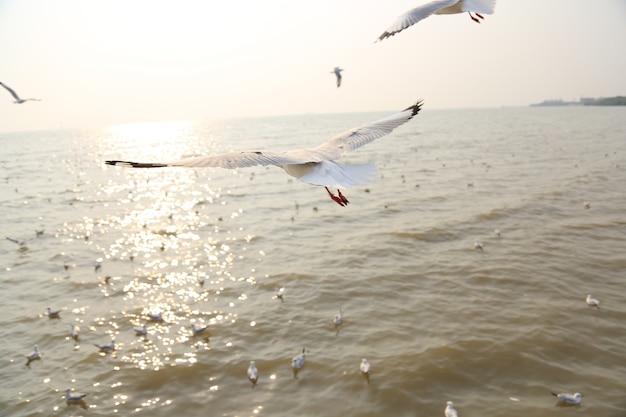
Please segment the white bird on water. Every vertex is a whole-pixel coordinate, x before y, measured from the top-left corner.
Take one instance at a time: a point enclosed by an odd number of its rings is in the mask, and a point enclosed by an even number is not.
[[[296,378],[299,371],[304,365],[306,357],[305,348],[303,348],[302,353],[296,356],[292,359],[292,366],[294,374],[294,378]]]
[[[474,248],[477,250],[483,250],[483,243],[477,240],[474,243]]]
[[[73,324],[71,324],[70,335],[73,339],[77,341],[79,337],[79,328]]]
[[[356,128],[351,129],[334,137],[315,148],[293,150],[280,152],[270,151],[252,151],[234,152],[209,156],[190,158],[178,161],[158,163],[147,163],[113,160],[106,161],[106,164],[137,168],[186,167],[219,167],[232,169],[262,165],[275,165],[284,169],[286,173],[304,182],[324,187],[333,201],[342,206],[349,204],[348,200],[337,187],[348,187],[366,183],[374,176],[374,165],[347,165],[339,164],[336,160],[356,149],[390,133],[396,128],[412,119],[420,110],[423,102],[419,101],[417,103],[396,114],[375,122]],[[336,187],[338,191],[337,195],[333,194],[328,187]]]
[[[363,358],[360,364],[360,370],[362,374],[366,379],[369,384],[370,381],[370,372],[371,368],[369,363],[366,358]]]
[[[257,384],[258,380],[259,373],[254,361],[251,361],[248,368],[247,373],[248,379],[253,383],[253,387]]]
[[[34,345],[33,351],[29,354],[25,356],[27,360],[26,366],[29,366],[31,362],[37,360],[41,359],[41,355],[39,349],[37,345]]]
[[[599,305],[600,303],[598,299],[592,298],[591,294],[588,294],[586,297],[586,302],[589,307],[595,307],[599,309]]]
[[[49,306],[47,309],[47,314],[50,319],[56,319],[60,318],[60,314],[61,310],[54,311],[53,312]]]
[[[334,316],[333,321],[334,325],[337,326],[341,325],[343,321],[343,314],[342,309],[339,309],[339,312]]]
[[[102,345],[94,344],[94,346],[98,347],[101,352],[111,352],[115,350],[115,341],[113,340],[111,340],[110,344],[106,345]]]
[[[458,415],[457,411],[454,407],[454,405],[452,401],[447,401],[446,406],[444,413],[445,413],[445,417],[458,417]]]
[[[83,398],[87,396],[89,394],[75,393],[71,393],[71,391],[68,387],[66,390],[65,399],[67,403],[77,403],[83,401]]]
[[[339,88],[341,84],[342,78],[341,71],[343,71],[344,70],[339,67],[335,67],[333,71],[330,72],[333,73],[334,73],[336,77],[337,81],[337,88]]]
[[[284,286],[276,289],[274,294],[274,298],[277,298],[283,301],[283,297],[285,290]]]
[[[146,336],[147,334],[147,327],[144,323],[142,326],[137,326],[133,327],[134,333],[135,331],[136,336]]]
[[[559,394],[552,392],[552,396],[553,394],[557,398],[560,403],[570,405],[576,405],[581,403],[582,398],[582,394],[578,393],[571,394],[567,393],[559,393]]]
[[[192,331],[194,336],[196,336],[201,335],[206,329],[207,331],[208,326],[206,326],[196,327],[195,324],[192,324]]]
[[[467,12],[473,21],[480,23],[480,19],[484,19],[483,14],[491,14],[494,12],[496,0],[435,0],[412,9],[399,16],[396,20],[376,41],[381,41],[392,36],[426,18],[433,14],[454,14]]]
[[[9,87],[1,82],[0,81],[0,85],[6,89],[14,98],[15,99],[14,103],[17,104],[21,104],[27,101],[41,101],[40,99],[30,98],[25,99],[21,99],[14,90]]]

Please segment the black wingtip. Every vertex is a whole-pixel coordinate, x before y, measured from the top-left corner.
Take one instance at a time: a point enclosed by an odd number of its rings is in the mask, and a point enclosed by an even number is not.
[[[108,165],[127,167],[136,168],[158,168],[167,167],[167,164],[159,163],[144,163],[127,161],[115,160],[109,160],[104,163]]]
[[[404,111],[411,110],[412,110],[412,115],[410,116],[414,116],[421,110],[423,103],[423,99],[422,101],[421,99],[417,101],[416,104],[405,109]]]

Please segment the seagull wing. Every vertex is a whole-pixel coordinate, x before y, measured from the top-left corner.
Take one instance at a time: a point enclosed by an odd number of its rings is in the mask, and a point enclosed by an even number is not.
[[[460,0],[458,4],[459,4],[462,12],[474,12],[484,14],[494,14],[496,0]],[[442,12],[446,13],[442,10],[435,13],[437,14]]]
[[[20,101],[20,99],[16,92],[12,89],[6,85],[1,82],[0,81],[0,85],[1,85],[14,97],[16,101]]]
[[[399,16],[393,24],[379,37],[377,41],[381,41],[386,38],[392,36],[426,18],[441,9],[452,6],[460,1],[458,0],[437,0],[420,6],[410,10]]]
[[[116,160],[107,160],[105,164],[136,168],[191,167],[218,167],[231,169],[258,166],[274,165],[278,166],[293,165],[322,162],[337,159],[349,152],[388,134],[396,128],[412,119],[421,110],[422,102],[418,101],[415,105],[409,107],[401,112],[378,121],[356,128],[351,129],[331,139],[314,149],[300,149],[280,152],[270,151],[251,151],[233,152],[215,155],[189,158],[171,162],[151,162],[147,163]]]
[[[378,121],[356,128],[351,129],[336,136],[314,149],[320,155],[326,160],[333,160],[341,158],[346,154],[390,133],[396,128],[412,119],[421,109],[422,105],[422,101],[418,101],[415,105],[411,106],[400,112]]]
[[[146,163],[114,160],[105,162],[109,165],[117,165],[126,167],[139,168],[180,167],[218,167],[231,169],[258,166],[276,165],[279,166],[293,164],[301,164],[309,162],[321,162],[320,157],[307,150],[301,150],[297,151],[282,152],[264,151],[251,151],[233,152],[215,155],[189,158],[171,162],[157,163]]]

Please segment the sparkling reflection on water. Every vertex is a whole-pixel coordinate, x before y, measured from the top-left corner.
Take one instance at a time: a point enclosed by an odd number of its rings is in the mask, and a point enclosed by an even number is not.
[[[0,408],[12,415],[66,415],[84,412],[82,408],[63,404],[65,388],[88,393],[86,415],[139,412],[155,415],[211,413],[226,415],[331,415],[438,415],[451,398],[462,413],[490,416],[542,416],[554,406],[549,390],[576,390],[586,393],[582,409],[617,417],[623,408],[623,334],[616,332],[626,315],[622,302],[624,237],[623,192],[625,159],[623,113],[601,109],[505,109],[485,111],[424,112],[408,128],[358,151],[349,162],[376,162],[379,171],[373,183],[345,191],[353,204],[338,208],[321,190],[292,180],[275,167],[240,170],[127,170],[102,165],[105,159],[161,160],[238,149],[310,147],[344,129],[375,119],[378,115],[309,116],[224,122],[207,125],[173,122],[116,127],[105,131],[32,133],[0,138],[7,146],[2,162],[4,182],[0,200],[6,234],[27,241],[23,249],[8,241],[1,247],[3,309],[0,352],[8,360],[0,370]],[[43,359],[26,368],[19,352],[29,351],[35,343],[43,350]],[[289,361],[306,347],[308,362],[295,380]],[[252,389],[245,373],[249,360],[255,360],[261,374],[259,384]],[[592,291],[603,302],[601,311],[587,309],[583,296]],[[372,365],[371,384],[367,384],[357,367],[364,356]],[[339,333],[331,321],[339,308],[345,313]],[[107,344],[116,341],[116,351],[101,353],[93,344]],[[47,319],[47,307],[62,310],[60,319]],[[77,342],[69,336],[70,322],[81,328]],[[192,325],[209,327],[205,333],[193,336]],[[132,328],[145,325],[148,334],[138,337]],[[484,243],[484,251],[474,250],[476,239]]]

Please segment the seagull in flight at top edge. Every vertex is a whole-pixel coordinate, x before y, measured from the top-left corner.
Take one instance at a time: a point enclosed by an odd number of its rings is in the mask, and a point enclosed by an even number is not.
[[[333,73],[336,75],[337,83],[337,88],[339,88],[341,84],[342,78],[341,71],[343,71],[344,70],[339,67],[335,67],[333,71],[330,72]]]
[[[324,186],[331,199],[341,206],[346,206],[349,202],[339,189],[367,183],[374,176],[374,165],[344,165],[335,161],[350,152],[390,133],[396,128],[411,120],[422,108],[422,100],[396,114],[360,127],[351,129],[334,137],[315,148],[290,150],[281,152],[269,151],[244,151],[196,157],[170,162],[136,162],[116,160],[108,160],[105,164],[135,168],[190,167],[218,167],[232,169],[245,167],[274,165],[283,168],[286,173],[304,182],[315,185]],[[328,187],[336,187],[336,195]]]
[[[399,16],[396,20],[376,41],[380,41],[392,36],[426,18],[433,14],[454,14],[467,12],[473,21],[480,23],[480,19],[484,19],[483,14],[493,14],[495,7],[496,0],[435,0],[412,9]]]
[[[5,84],[1,82],[0,81],[0,85],[6,89],[14,98],[15,99],[14,103],[17,104],[21,104],[27,101],[41,101],[40,99],[30,98],[24,99],[20,98],[14,90]]]

